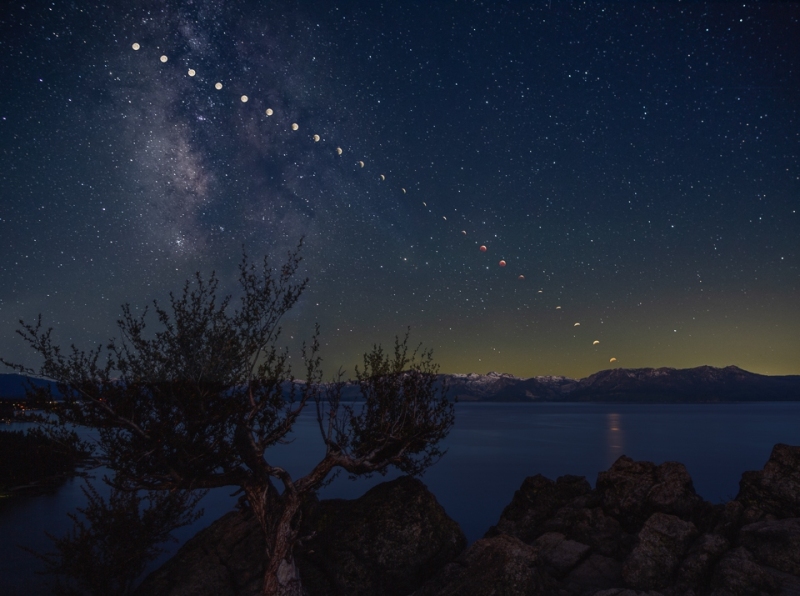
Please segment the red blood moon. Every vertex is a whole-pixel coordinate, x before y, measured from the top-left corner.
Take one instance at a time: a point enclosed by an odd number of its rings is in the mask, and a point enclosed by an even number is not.
[[[485,252],[487,251],[487,247],[485,245],[481,245],[479,249],[481,252]]]
[[[504,260],[499,261],[499,267],[505,267],[506,265],[506,261]]]

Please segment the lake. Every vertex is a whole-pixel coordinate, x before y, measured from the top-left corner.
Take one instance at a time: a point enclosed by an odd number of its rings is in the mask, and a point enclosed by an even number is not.
[[[539,473],[553,479],[565,474],[585,475],[593,486],[599,471],[606,470],[622,454],[637,460],[680,461],[686,465],[699,495],[712,502],[728,501],[736,496],[742,471],[762,468],[776,442],[800,445],[800,401],[783,403],[618,405],[614,404],[520,404],[458,403],[456,411],[456,423],[446,441],[448,454],[422,477],[449,515],[461,525],[470,542],[480,538],[497,519],[525,477]],[[5,594],[41,594],[43,582],[34,572],[41,567],[37,559],[14,545],[21,544],[40,551],[50,549],[45,532],[61,536],[72,526],[66,514],[85,503],[80,487],[83,480],[78,478],[66,482],[54,494],[37,496],[0,509],[0,581]],[[323,452],[312,408],[297,421],[293,444],[278,446],[270,460],[299,476],[310,469]],[[202,502],[206,514],[193,526],[175,533],[181,543],[231,509],[236,501],[231,489],[219,489],[208,494]],[[353,482],[341,476],[320,493],[323,498],[355,498],[380,481],[396,477],[397,473]],[[154,564],[153,568],[168,557],[168,553]],[[169,545],[171,553],[180,545]]]

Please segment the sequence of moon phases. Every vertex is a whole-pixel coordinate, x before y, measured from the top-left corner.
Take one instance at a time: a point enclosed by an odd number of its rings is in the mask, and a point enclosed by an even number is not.
[[[141,46],[138,42],[134,42],[131,46],[134,51],[140,50]],[[264,113],[268,116],[273,116],[275,112],[272,108],[267,108]],[[187,72],[189,77],[196,77],[196,70],[190,68]],[[168,55],[161,55],[159,59],[162,64],[168,62]],[[213,87],[217,90],[221,90],[224,85],[220,82],[216,82]],[[246,95],[242,95],[240,99],[242,103],[247,103],[250,98]],[[299,123],[292,123],[290,128],[294,131],[299,130]],[[319,134],[314,134],[312,138],[314,142],[320,142],[321,138]],[[498,262],[499,267],[504,268],[508,264],[504,259]],[[484,254],[488,249],[486,245],[480,245],[479,250]],[[344,150],[340,147],[336,147],[335,152],[341,156]],[[361,160],[356,163],[362,168],[365,168],[365,162]],[[384,182],[386,179],[385,174],[380,174],[379,179]],[[600,340],[594,340],[592,343],[593,347],[599,344]],[[518,280],[524,280],[525,276],[519,273]],[[617,361],[617,358],[613,357],[608,362],[613,363]],[[401,187],[402,194],[407,194],[407,189]],[[467,235],[466,230],[461,230],[462,235]],[[577,322],[572,326],[577,327],[581,324]],[[447,217],[442,216],[443,220],[447,222]],[[556,306],[557,311],[561,309],[561,306]],[[423,206],[427,207],[427,203],[423,202]],[[537,292],[542,294],[542,289]]]

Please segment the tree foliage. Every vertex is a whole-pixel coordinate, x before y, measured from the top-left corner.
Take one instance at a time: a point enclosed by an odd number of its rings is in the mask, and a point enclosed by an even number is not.
[[[242,490],[266,537],[264,594],[299,594],[302,590],[291,550],[298,538],[302,503],[321,487],[334,469],[341,468],[351,475],[385,473],[391,465],[409,474],[420,474],[443,454],[438,445],[453,424],[453,405],[446,399],[446,387],[437,383],[437,369],[430,352],[418,348],[409,354],[408,337],[396,341],[393,356],[377,345],[364,356],[363,368],[356,370],[356,381],[363,397],[355,404],[342,401],[343,381],[322,385],[317,329],[302,350],[304,380],[299,383],[293,375],[287,350],[278,347],[283,316],[298,302],[308,280],[294,281],[300,261],[299,246],[278,270],[271,269],[266,258],[258,268],[244,254],[239,268],[240,297],[236,308],[230,295],[218,300],[218,279],[197,274],[178,296],[171,294],[168,307],[153,303],[158,329],[151,333],[147,308],[137,316],[129,305],[124,305],[118,325],[120,337],[94,349],[62,351],[39,320],[33,326],[21,322],[20,335],[42,357],[41,375],[55,381],[64,398],[52,406],[60,421],[97,428],[100,459],[115,472],[113,486],[122,491],[188,491],[234,485]],[[270,448],[284,441],[309,401],[314,401],[326,454],[307,475],[297,479],[271,459]],[[15,365],[21,372],[34,372]]]
[[[45,573],[55,577],[52,593],[63,596],[76,596],[88,594],[95,596],[121,596],[131,594],[146,565],[164,551],[158,545],[172,539],[171,531],[193,523],[202,515],[202,511],[192,512],[202,493],[192,494],[184,491],[139,493],[112,489],[108,499],[103,498],[92,484],[86,483],[82,488],[88,505],[69,515],[73,522],[73,527],[65,536],[57,537],[48,534],[56,550],[47,554],[33,553],[45,562]]]

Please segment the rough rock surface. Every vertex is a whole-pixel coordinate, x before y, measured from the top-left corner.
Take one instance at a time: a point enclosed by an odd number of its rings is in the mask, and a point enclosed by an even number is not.
[[[464,535],[420,482],[405,477],[376,487],[358,499],[322,501],[310,504],[305,513],[304,532],[311,536],[295,553],[308,596],[360,595],[433,596],[505,596],[542,594],[552,596],[732,596],[781,594],[800,596],[800,448],[778,444],[762,471],[744,473],[736,500],[724,505],[713,505],[700,499],[683,464],[638,462],[623,456],[598,477],[595,490],[583,477],[565,476],[554,481],[538,475],[527,478],[486,536],[465,550]],[[175,596],[185,594],[235,596],[256,594],[262,578],[259,554],[264,546],[259,530],[246,513],[232,512],[189,541],[174,558],[144,581],[138,594]]]
[[[508,534],[526,542],[534,539],[544,531],[543,523],[561,508],[576,498],[591,492],[591,486],[584,477],[567,475],[558,478],[556,482],[538,474],[524,480],[520,489],[516,491],[511,502],[503,511],[497,525],[489,530],[488,537],[497,533]]]
[[[527,478],[487,535],[418,592],[420,596],[481,593],[528,594],[531,585],[543,586],[538,593],[556,596],[720,596],[780,594],[800,596],[800,516],[797,509],[800,496],[800,447],[776,445],[763,471],[745,473],[738,499],[724,505],[713,505],[702,500],[694,491],[692,480],[682,463],[637,462],[623,455],[608,470],[599,474],[594,491],[583,478],[569,476],[553,481],[539,475]],[[483,566],[497,563],[487,552],[507,552],[498,569],[509,567],[511,561],[527,560],[529,584],[503,584],[493,568]],[[481,580],[498,588],[493,592],[468,591],[469,582]],[[523,551],[518,542],[496,542],[505,535],[529,545],[532,551]]]
[[[460,554],[466,546],[466,539],[459,527],[445,512],[421,481],[404,477],[375,487],[358,499],[322,501],[312,521],[316,535],[307,542],[298,554],[298,562],[306,589],[313,595],[353,595],[366,594],[407,595]]]
[[[413,596],[491,596],[534,595],[547,593],[545,574],[541,571],[538,550],[511,536],[501,534],[476,541],[465,554],[445,567],[442,572],[418,591]]]
[[[755,560],[762,564],[790,574],[800,575],[800,517],[780,520],[764,521],[748,525],[741,528],[739,536],[739,543],[751,552]]]
[[[667,586],[693,539],[697,534],[697,528],[690,522],[686,522],[675,516],[657,512],[649,518],[638,535],[638,544],[624,562],[622,573],[625,583],[631,587],[641,589],[654,589],[663,588]]]
[[[403,477],[377,486],[358,499],[322,501],[308,510],[307,532],[316,534],[296,551],[296,557],[305,588],[311,596],[376,594],[405,595],[413,591],[437,571],[458,556],[466,545],[466,539],[456,522],[449,518],[421,481],[408,477]],[[259,528],[249,513],[231,512],[215,522],[185,544],[173,558],[147,578],[137,591],[138,595],[219,595],[226,596],[257,594],[261,585],[263,568],[260,559],[264,544]]]
[[[785,518],[800,517],[800,446],[791,446],[783,444],[776,444],[767,463],[762,471],[752,471],[744,473],[740,482],[740,490],[736,500],[742,503],[749,510],[748,515],[750,521],[758,521],[765,516],[773,516],[780,519]]]

